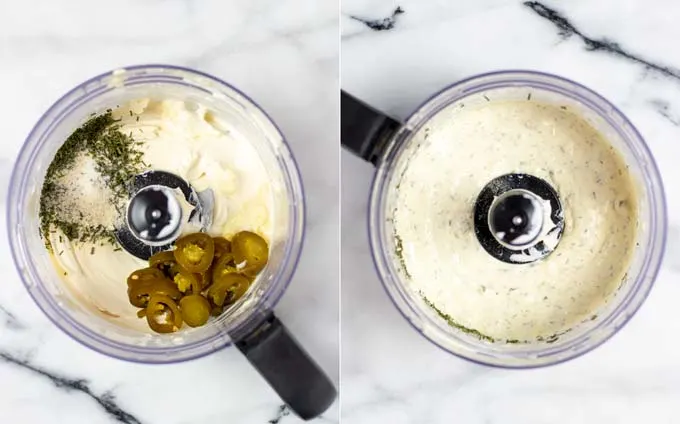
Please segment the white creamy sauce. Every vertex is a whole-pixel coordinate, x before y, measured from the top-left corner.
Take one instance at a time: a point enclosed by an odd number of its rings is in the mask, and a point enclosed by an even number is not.
[[[272,189],[267,171],[256,150],[242,135],[232,132],[227,124],[220,121],[205,107],[176,100],[156,100],[140,99],[113,111],[113,116],[121,121],[121,131],[142,143],[143,160],[149,169],[167,171],[182,177],[198,191],[213,189],[215,200],[212,221],[208,234],[229,237],[239,231],[247,230],[259,233],[270,243],[272,236]],[[115,245],[71,242],[59,230],[51,234],[52,259],[63,280],[73,294],[86,304],[121,325],[151,332],[145,322],[136,317],[137,308],[130,304],[127,295],[127,277],[134,270],[148,266],[146,262],[136,258]],[[183,225],[183,234],[197,231],[196,226]],[[76,163],[75,172],[81,172]],[[185,209],[185,218],[189,215]]]
[[[459,324],[495,339],[530,341],[560,333],[595,315],[621,285],[631,261],[636,242],[637,224],[637,199],[634,181],[622,157],[607,140],[582,117],[558,106],[527,101],[493,101],[472,107],[447,107],[414,136],[418,145],[404,169],[395,198],[394,231],[401,248],[400,254],[410,287]],[[546,258],[529,264],[507,264],[489,255],[478,242],[473,228],[473,212],[476,199],[483,187],[493,178],[510,173],[527,173],[547,181],[559,194],[564,211],[565,229],[555,251]]]

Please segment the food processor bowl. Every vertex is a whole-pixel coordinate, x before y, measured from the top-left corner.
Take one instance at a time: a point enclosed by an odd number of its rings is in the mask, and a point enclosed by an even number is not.
[[[146,363],[169,363],[187,360],[209,354],[232,343],[233,335],[246,334],[265,319],[283,294],[295,270],[302,247],[305,211],[304,194],[298,169],[284,137],[274,123],[258,105],[244,94],[221,80],[197,71],[167,65],[146,65],[125,68],[97,76],[79,85],[56,102],[41,118],[33,129],[20,152],[11,178],[8,202],[8,229],[12,252],[20,275],[28,291],[37,304],[56,325],[80,343],[99,352],[125,360]],[[118,325],[84,303],[83,299],[66,288],[53,266],[40,234],[39,205],[42,184],[48,167],[57,151],[68,136],[94,113],[100,113],[137,98],[174,99],[205,106],[234,133],[249,141],[264,163],[273,191],[273,237],[271,241],[269,262],[247,293],[233,306],[203,327],[185,328],[180,332],[167,335],[153,334]],[[126,290],[125,282],[121,281],[121,290]]]
[[[642,304],[650,290],[659,269],[664,251],[666,232],[666,208],[662,182],[653,158],[641,135],[627,118],[614,106],[595,92],[575,82],[549,74],[527,71],[502,71],[475,76],[447,87],[427,100],[398,128],[372,117],[372,122],[381,121],[371,128],[372,145],[362,144],[364,158],[374,161],[377,167],[370,194],[368,228],[374,262],[386,292],[407,321],[425,337],[441,348],[457,356],[482,364],[512,368],[538,367],[559,363],[576,357],[593,349],[607,340],[627,322]],[[638,193],[638,212],[637,245],[626,277],[612,297],[596,313],[596,317],[582,322],[555,337],[542,342],[520,343],[490,342],[452,327],[411,288],[397,254],[400,248],[394,236],[393,219],[399,182],[410,157],[418,147],[413,137],[435,116],[446,108],[464,100],[467,107],[490,99],[498,100],[530,100],[567,107],[583,117],[619,151],[628,165]],[[361,127],[348,128],[349,135]]]

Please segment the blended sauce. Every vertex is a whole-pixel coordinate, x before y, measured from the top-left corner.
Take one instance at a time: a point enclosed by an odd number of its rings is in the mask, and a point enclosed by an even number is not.
[[[136,171],[158,170],[171,172],[184,179],[197,191],[213,189],[215,200],[211,225],[206,231],[212,236],[230,237],[239,231],[247,230],[260,234],[270,243],[272,236],[272,190],[267,172],[255,148],[241,135],[232,131],[203,106],[176,100],[160,100],[140,99],[108,112],[117,123],[117,131],[135,141],[127,149],[135,154]],[[70,225],[52,226],[47,237],[53,262],[67,287],[85,304],[121,325],[149,332],[146,322],[137,318],[136,309],[129,302],[126,289],[126,280],[132,271],[146,267],[147,263],[122,250],[115,240],[101,236],[91,228],[100,228],[102,234],[108,234],[122,219],[120,212],[124,206],[110,189],[111,173],[101,175],[101,165],[98,172],[96,154],[80,153],[66,171],[60,173],[54,190],[62,203],[58,209],[59,219],[71,219],[79,225],[84,240],[66,236]],[[182,236],[198,230],[187,222],[183,227]]]
[[[624,281],[636,243],[637,221],[637,199],[634,181],[622,157],[606,139],[582,117],[564,107],[527,101],[502,101],[498,100],[470,107],[448,106],[414,136],[413,144],[418,146],[407,160],[395,197],[394,228],[400,258],[410,286],[452,324],[488,340],[520,342],[548,340],[584,321],[593,318]],[[559,194],[565,214],[565,230],[555,250],[544,259],[528,264],[508,264],[493,257],[480,246],[474,231],[473,214],[476,198],[484,186],[494,178],[509,173],[527,173],[547,181]]]

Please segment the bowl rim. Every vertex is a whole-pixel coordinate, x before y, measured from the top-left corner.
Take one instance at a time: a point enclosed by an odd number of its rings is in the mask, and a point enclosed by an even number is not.
[[[251,107],[271,124],[281,143],[277,148],[279,155],[286,158],[288,166],[284,173],[287,185],[299,191],[300,195],[290,206],[291,234],[298,236],[285,244],[284,265],[274,276],[270,288],[279,288],[259,297],[253,312],[235,327],[233,332],[246,332],[259,324],[280,300],[290,283],[298,265],[305,238],[306,207],[304,187],[298,164],[286,138],[278,125],[264,109],[248,95],[231,84],[217,77],[195,69],[174,65],[150,63],[121,67],[96,75],[77,85],[61,96],[42,114],[25,139],[15,160],[9,181],[9,188],[6,200],[6,222],[11,253],[15,267],[24,286],[35,303],[54,325],[80,344],[107,356],[135,363],[154,364],[167,364],[187,361],[203,357],[230,346],[233,342],[222,328],[206,337],[186,345],[162,347],[130,345],[125,343],[115,342],[98,335],[46,300],[44,305],[39,296],[49,299],[41,284],[30,285],[29,278],[39,281],[30,271],[31,261],[23,246],[23,239],[17,231],[22,222],[22,215],[17,207],[23,188],[16,184],[26,177],[26,162],[30,162],[40,146],[36,145],[29,152],[28,145],[30,140],[34,139],[42,126],[54,112],[72,102],[72,97],[89,86],[104,79],[115,77],[124,72],[156,71],[177,72],[190,76],[205,79],[240,96]],[[175,357],[167,355],[171,349]],[[102,342],[107,348],[101,347]]]
[[[416,107],[393,136],[377,165],[370,188],[368,213],[366,223],[373,264],[382,286],[391,302],[411,327],[436,346],[448,353],[476,364],[505,369],[528,369],[552,366],[580,357],[601,345],[620,331],[639,309],[651,291],[665,256],[667,229],[667,206],[663,182],[657,165],[649,147],[636,127],[617,107],[595,91],[573,80],[549,73],[531,70],[509,69],[476,74],[448,85],[434,93]],[[609,321],[626,314],[613,330],[585,348],[581,348],[557,360],[532,363],[505,363],[501,360],[511,357],[503,357],[498,361],[483,353],[484,359],[470,355],[468,351],[450,349],[437,339],[443,337],[437,326],[428,325],[428,331],[422,330],[427,324],[422,316],[414,317],[413,310],[405,310],[409,305],[404,293],[410,289],[403,286],[392,261],[388,259],[386,249],[382,242],[383,238],[382,203],[390,176],[389,167],[393,164],[394,156],[401,153],[401,143],[441,110],[453,103],[480,92],[485,89],[464,91],[459,97],[450,100],[443,106],[431,112],[429,117],[424,115],[422,111],[448,92],[485,79],[504,78],[512,79],[542,79],[569,85],[591,96],[598,102],[608,107],[628,128],[636,140],[646,162],[646,182],[657,189],[657,197],[649,200],[656,208],[656,213],[650,213],[650,220],[655,228],[650,228],[650,245],[645,255],[635,287],[609,315]],[[572,99],[580,103],[584,100],[581,94],[572,93]],[[520,84],[496,85],[492,88],[516,87],[524,86]],[[637,303],[629,310],[624,310],[634,299]],[[584,334],[590,334],[599,327],[595,327]],[[592,111],[604,118],[596,109]]]

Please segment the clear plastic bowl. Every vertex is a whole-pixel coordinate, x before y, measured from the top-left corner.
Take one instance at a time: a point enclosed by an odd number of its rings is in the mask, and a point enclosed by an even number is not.
[[[452,354],[482,364],[512,368],[538,367],[559,363],[579,356],[603,343],[619,330],[634,314],[648,295],[659,269],[664,251],[667,225],[665,200],[661,178],[652,156],[638,131],[618,109],[602,97],[584,86],[563,78],[538,72],[518,71],[503,71],[472,77],[448,87],[431,97],[412,114],[394,137],[378,165],[370,195],[368,229],[374,262],[385,289],[393,302],[410,324],[433,343]],[[466,105],[483,93],[493,93],[493,99],[527,99],[530,92],[532,100],[565,105],[572,110],[577,110],[617,148],[624,157],[639,188],[639,212],[638,245],[626,280],[613,298],[597,313],[598,319],[581,323],[551,343],[513,344],[490,343],[466,334],[452,327],[425,303],[420,296],[409,288],[395,253],[396,248],[391,220],[397,185],[411,151],[418,147],[411,145],[412,135],[440,111],[453,103],[465,99]]]
[[[58,327],[79,342],[99,352],[125,360],[147,363],[168,363],[186,360],[209,354],[232,343],[229,334],[246,333],[260,323],[282,296],[296,268],[302,245],[304,226],[304,195],[298,168],[282,133],[261,108],[244,94],[223,81],[204,73],[178,67],[161,65],[144,65],[117,70],[93,78],[79,85],[60,99],[45,113],[32,130],[18,156],[11,179],[8,200],[8,230],[12,252],[20,275],[28,291],[37,304]],[[205,105],[233,129],[249,140],[258,152],[266,168],[273,187],[274,231],[277,236],[272,243],[268,265],[245,296],[218,318],[199,328],[184,329],[171,335],[148,334],[116,325],[94,313],[65,288],[51,263],[39,231],[39,197],[46,170],[56,152],[69,134],[88,119],[92,112],[101,112],[138,97],[172,98]]]

